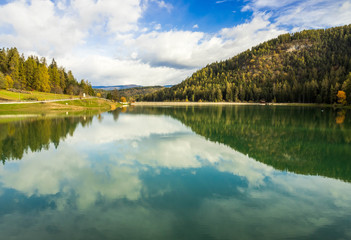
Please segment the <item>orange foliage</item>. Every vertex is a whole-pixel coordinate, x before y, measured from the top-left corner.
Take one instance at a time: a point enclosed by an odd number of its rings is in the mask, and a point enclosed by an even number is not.
[[[340,110],[342,111],[337,112],[337,116],[336,116],[335,120],[337,124],[341,124],[345,121],[345,117],[346,113],[345,110]]]
[[[346,104],[346,93],[343,91],[338,91],[337,95],[338,101],[338,102],[342,104]]]

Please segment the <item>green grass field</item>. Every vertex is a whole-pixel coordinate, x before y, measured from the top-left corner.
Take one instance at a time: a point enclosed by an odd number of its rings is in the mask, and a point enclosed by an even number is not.
[[[31,91],[31,94],[19,93],[17,93],[5,90],[0,90],[0,100],[19,101],[37,101],[60,99],[79,98],[79,96],[74,96],[63,94],[45,93],[43,92]]]
[[[103,99],[91,98],[93,99],[87,99],[81,100],[79,99],[75,100],[61,101],[56,103],[56,104],[61,105],[63,105],[67,107],[73,107],[92,108],[109,108],[111,105],[111,103]]]
[[[91,99],[85,99],[79,100],[81,99],[67,101],[53,102],[40,103],[40,102],[36,103],[20,104],[0,104],[0,115],[13,114],[31,114],[35,113],[38,114],[67,112],[68,111],[84,111],[89,110],[106,111],[117,108],[117,104],[111,102],[104,99],[93,98]]]
[[[0,115],[25,114],[25,115],[36,114],[52,114],[50,113],[59,114],[69,112],[96,111],[98,112],[111,110],[116,108],[119,105],[105,99],[97,98],[80,99],[79,96],[74,96],[62,94],[58,94],[48,93],[33,91],[29,93],[18,93],[10,91],[4,90],[0,90],[0,101],[8,102],[14,102],[19,101],[23,102],[30,101],[28,102],[34,101],[35,103],[2,104],[0,104]],[[39,102],[46,100],[58,100],[61,99],[73,99],[71,100],[55,102]],[[1,121],[5,121],[3,118]]]

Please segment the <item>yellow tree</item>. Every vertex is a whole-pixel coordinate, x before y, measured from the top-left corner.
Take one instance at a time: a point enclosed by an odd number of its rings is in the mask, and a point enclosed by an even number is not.
[[[124,102],[128,102],[127,101],[125,97],[121,97],[121,102],[126,103]]]
[[[345,105],[347,103],[346,98],[346,93],[343,91],[338,91],[337,96],[339,104],[340,103]]]
[[[7,88],[12,88],[14,83],[14,82],[10,75],[8,75],[5,77],[7,84]]]

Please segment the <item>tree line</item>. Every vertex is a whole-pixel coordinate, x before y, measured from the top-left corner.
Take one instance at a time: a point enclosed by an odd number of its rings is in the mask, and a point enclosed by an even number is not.
[[[215,102],[226,101],[230,102],[251,101],[314,103],[336,103],[338,91],[345,92],[347,101],[351,102],[351,25],[327,29],[307,30],[292,34],[288,33],[254,47],[228,60],[213,63],[199,70],[178,85],[145,95],[142,100],[147,101],[210,101]]]
[[[34,90],[44,92],[49,92],[61,94],[63,93],[73,95],[79,95],[83,93],[90,95],[95,95],[94,91],[90,83],[85,80],[77,81],[70,70],[66,71],[63,67],[58,66],[54,58],[49,65],[44,57],[39,59],[37,56],[30,56],[26,58],[23,54],[21,56],[16,48],[10,48],[4,49],[4,48],[0,50],[0,89],[5,89],[12,88],[26,90]]]

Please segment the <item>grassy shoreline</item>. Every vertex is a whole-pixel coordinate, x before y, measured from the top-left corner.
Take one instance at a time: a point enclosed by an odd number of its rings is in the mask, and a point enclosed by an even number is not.
[[[80,97],[79,96],[63,94],[48,93],[35,91],[25,91],[24,93],[16,92],[11,91],[2,89],[1,91],[0,89],[0,100],[7,101],[35,101],[55,100],[62,99],[77,99]]]
[[[96,113],[103,112],[115,109],[119,105],[117,104],[103,99],[95,98],[90,99],[79,99],[71,100],[56,102],[43,102],[23,104],[20,103],[16,104],[0,104],[0,115],[13,115],[20,114],[23,118],[23,115],[44,114],[52,114],[63,115],[68,113],[74,113],[76,114],[89,112],[90,113]]]

